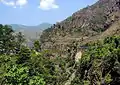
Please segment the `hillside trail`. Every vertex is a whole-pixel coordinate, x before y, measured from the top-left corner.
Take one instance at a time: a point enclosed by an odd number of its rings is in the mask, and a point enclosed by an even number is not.
[[[74,80],[75,76],[75,75],[77,71],[75,68],[74,71],[69,78],[65,84],[66,85],[71,85],[71,82]],[[82,52],[80,51],[76,53],[75,60],[75,64],[77,64],[81,58],[82,56]],[[73,67],[75,67],[74,65]]]

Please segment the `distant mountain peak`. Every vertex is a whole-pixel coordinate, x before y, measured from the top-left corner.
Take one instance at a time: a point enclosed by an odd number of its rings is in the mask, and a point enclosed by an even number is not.
[[[27,29],[30,28],[28,29],[32,28],[30,29],[34,28],[35,29],[36,28],[41,30],[42,29],[47,29],[47,28],[52,26],[52,24],[48,23],[42,23],[40,24],[35,26],[31,26],[18,24],[11,24],[12,28],[15,30],[23,29]]]
[[[17,24],[11,24],[12,28],[16,31],[19,32],[19,31],[23,33],[27,38],[34,38],[34,40],[37,36],[38,37],[40,36],[36,34],[41,34],[43,30],[44,30],[51,27],[52,25],[53,24],[45,23],[41,23],[41,24],[34,26],[29,26]]]

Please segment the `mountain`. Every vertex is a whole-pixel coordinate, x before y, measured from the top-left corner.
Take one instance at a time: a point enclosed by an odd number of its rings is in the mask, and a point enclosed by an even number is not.
[[[34,39],[38,38],[42,31],[52,26],[51,24],[47,23],[43,23],[41,24],[40,24],[36,26],[29,26],[16,24],[11,24],[12,28],[16,31],[18,32],[18,31],[22,32],[25,36],[25,37],[33,39],[36,38]]]
[[[69,17],[61,22],[55,24],[48,29],[44,30],[41,36],[42,48],[45,49],[56,49],[62,51],[63,49],[68,49],[68,45],[69,47],[72,43],[76,43],[78,47],[92,41],[96,41],[100,39],[103,39],[108,36],[116,35],[120,35],[120,0],[99,0],[99,1],[92,5],[82,9],[72,14],[73,15]],[[65,52],[67,50],[63,51]]]
[[[37,29],[43,30],[49,27],[51,27],[51,24],[47,23],[43,23],[41,24],[40,24],[36,26],[29,26],[17,24],[11,24],[11,25],[15,31],[16,30],[27,29],[34,29],[32,28]]]

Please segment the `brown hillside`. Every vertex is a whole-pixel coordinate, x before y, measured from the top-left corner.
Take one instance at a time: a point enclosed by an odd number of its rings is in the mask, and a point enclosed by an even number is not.
[[[91,6],[89,6],[85,8],[74,13],[72,13],[74,14],[63,21],[59,23],[57,23],[50,28],[44,31],[41,37],[42,47],[42,48],[47,49],[55,49],[62,50],[72,43],[75,42],[79,45],[82,45],[87,43],[88,42],[95,40],[102,39],[108,36],[119,34],[120,34],[120,0],[99,0],[98,2]]]

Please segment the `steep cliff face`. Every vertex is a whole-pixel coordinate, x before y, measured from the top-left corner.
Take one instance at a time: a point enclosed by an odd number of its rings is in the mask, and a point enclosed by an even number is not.
[[[107,36],[117,34],[115,33],[120,34],[120,27],[119,23],[120,19],[120,0],[99,0],[99,1],[94,4],[95,5],[89,6],[74,13],[72,13],[74,14],[63,21],[55,24],[50,28],[45,30],[42,35],[41,38],[42,43],[42,48],[47,49],[57,49],[62,50],[72,43],[75,42],[79,45],[82,44],[80,45],[87,43],[89,41],[97,40],[103,38]]]

